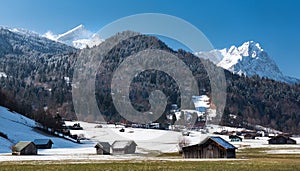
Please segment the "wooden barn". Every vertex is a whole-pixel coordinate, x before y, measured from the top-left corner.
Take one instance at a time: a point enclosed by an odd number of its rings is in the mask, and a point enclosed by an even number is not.
[[[111,145],[107,142],[99,142],[95,145],[96,151],[96,153],[99,155],[108,155],[112,154],[110,152]]]
[[[236,156],[236,151],[235,153],[236,148],[231,144],[220,137],[208,137],[198,144],[193,145],[184,147],[182,148],[182,152],[183,158],[235,158]]]
[[[51,139],[36,139],[33,141],[37,148],[40,149],[51,149],[52,147],[53,142],[52,141]]]
[[[296,144],[296,141],[293,139],[292,139],[289,137],[283,135],[280,135],[276,136],[268,140],[269,144]]]
[[[114,155],[125,154],[131,154],[135,153],[136,148],[137,144],[133,141],[129,140],[122,140],[118,141],[115,141],[112,145],[112,152]]]
[[[229,138],[231,142],[242,142],[242,138],[236,135],[229,135]]]
[[[19,142],[12,147],[12,155],[37,155],[37,149],[36,145],[32,142],[26,141],[21,141]]]

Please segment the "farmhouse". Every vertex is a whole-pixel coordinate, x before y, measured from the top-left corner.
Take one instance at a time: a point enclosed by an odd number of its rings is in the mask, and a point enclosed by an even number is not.
[[[26,141],[21,141],[19,142],[12,147],[12,155],[37,155],[37,149],[36,145],[32,142]]]
[[[277,136],[276,136],[268,140],[269,142],[269,144],[296,144],[296,141],[293,139],[292,139],[289,137],[283,135],[279,135]]]
[[[36,139],[33,141],[37,148],[38,149],[51,149],[52,147],[52,145],[53,143],[51,139]]]
[[[242,138],[236,135],[229,135],[229,138],[231,142],[242,142]]]
[[[112,152],[114,155],[123,154],[131,154],[135,153],[136,148],[137,144],[133,141],[127,140],[122,140],[118,141],[115,141],[112,145]]]
[[[235,158],[236,156],[235,152],[236,148],[231,144],[226,141],[220,137],[208,137],[198,144],[193,145],[184,147],[182,148],[182,152],[183,158]]]
[[[107,142],[99,142],[95,145],[96,151],[96,153],[99,155],[110,155],[110,151],[111,145]]]

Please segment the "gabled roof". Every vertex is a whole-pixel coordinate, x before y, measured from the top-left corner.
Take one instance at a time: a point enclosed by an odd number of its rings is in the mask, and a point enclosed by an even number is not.
[[[35,139],[34,142],[35,145],[46,145],[50,142],[52,145],[53,143],[51,139]]]
[[[291,140],[296,142],[297,141],[287,136],[282,135],[278,135],[274,137],[273,137],[267,141],[273,140],[278,138],[282,138],[281,137],[287,140]]]
[[[200,143],[197,144],[184,147],[183,148],[189,147],[192,146],[200,146],[204,144],[209,140],[211,140],[223,147],[225,149],[235,149],[237,148],[222,138],[217,136],[213,136],[211,137],[207,136],[207,137],[203,139]]]
[[[125,148],[129,146],[130,146],[133,142],[136,147],[137,145],[134,141],[130,140],[118,140],[120,141],[116,141],[112,144],[112,148],[115,149],[121,149]]]
[[[235,149],[237,148],[222,138],[220,137],[214,136],[216,137],[210,137],[210,139],[211,139],[226,149]]]
[[[95,146],[96,149],[97,147],[100,148],[104,149],[108,149],[112,146],[107,142],[98,142]]]
[[[19,142],[15,145],[13,147],[14,150],[18,152],[22,151],[22,150],[28,146],[28,145],[32,143],[33,142],[27,141],[21,141]]]

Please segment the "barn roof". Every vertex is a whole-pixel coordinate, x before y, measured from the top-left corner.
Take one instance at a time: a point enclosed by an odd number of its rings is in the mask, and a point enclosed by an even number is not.
[[[108,149],[112,146],[107,142],[98,142],[95,146],[95,148],[99,147],[104,149]]]
[[[50,142],[52,145],[53,143],[51,139],[35,139],[34,142],[35,145],[46,145]]]
[[[15,151],[21,151],[25,148],[30,144],[33,142],[27,141],[21,141],[19,142],[15,145],[13,146],[15,147],[13,147]]]
[[[222,138],[220,137],[215,136],[217,137],[210,137],[210,139],[211,139],[217,143],[222,146],[226,149],[235,149],[237,148]]]
[[[122,149],[127,147],[131,144],[134,143],[134,145],[137,145],[134,141],[130,140],[118,140],[120,141],[116,141],[112,144],[112,148],[115,149]]]
[[[282,135],[278,135],[274,137],[272,137],[272,138],[267,141],[269,141],[280,138],[283,138],[287,140],[295,141],[295,142],[297,141],[287,136]]]
[[[221,146],[226,149],[235,149],[237,148],[222,138],[217,136],[205,136],[207,137],[203,138],[201,142],[197,144],[186,146],[182,148],[187,148],[193,146],[199,146],[204,144],[208,142],[208,140],[212,140],[213,141]]]

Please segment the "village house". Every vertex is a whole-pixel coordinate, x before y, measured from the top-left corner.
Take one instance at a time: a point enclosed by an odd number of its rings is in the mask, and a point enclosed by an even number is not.
[[[125,154],[131,154],[135,153],[136,148],[137,144],[133,141],[129,140],[122,140],[118,141],[115,141],[112,145],[112,152],[114,155]]]
[[[52,141],[51,139],[36,139],[33,141],[37,148],[40,149],[51,149],[52,147],[53,142]]]
[[[229,135],[229,138],[231,142],[242,142],[242,138],[236,135]]]
[[[269,144],[296,144],[296,141],[293,139],[292,139],[289,137],[283,135],[280,135],[276,136],[268,140]]]
[[[255,134],[251,133],[248,133],[244,134],[244,139],[255,139],[256,135],[255,137]]]
[[[112,154],[110,152],[111,145],[107,142],[99,142],[95,145],[96,151],[96,153],[99,155],[108,155]]]
[[[12,155],[37,155],[37,149],[36,145],[32,142],[26,141],[21,141],[19,142],[12,147]]]
[[[182,154],[183,158],[235,158],[236,156],[236,147],[231,144],[220,137],[208,137],[198,144],[193,145],[184,147],[182,149]]]

